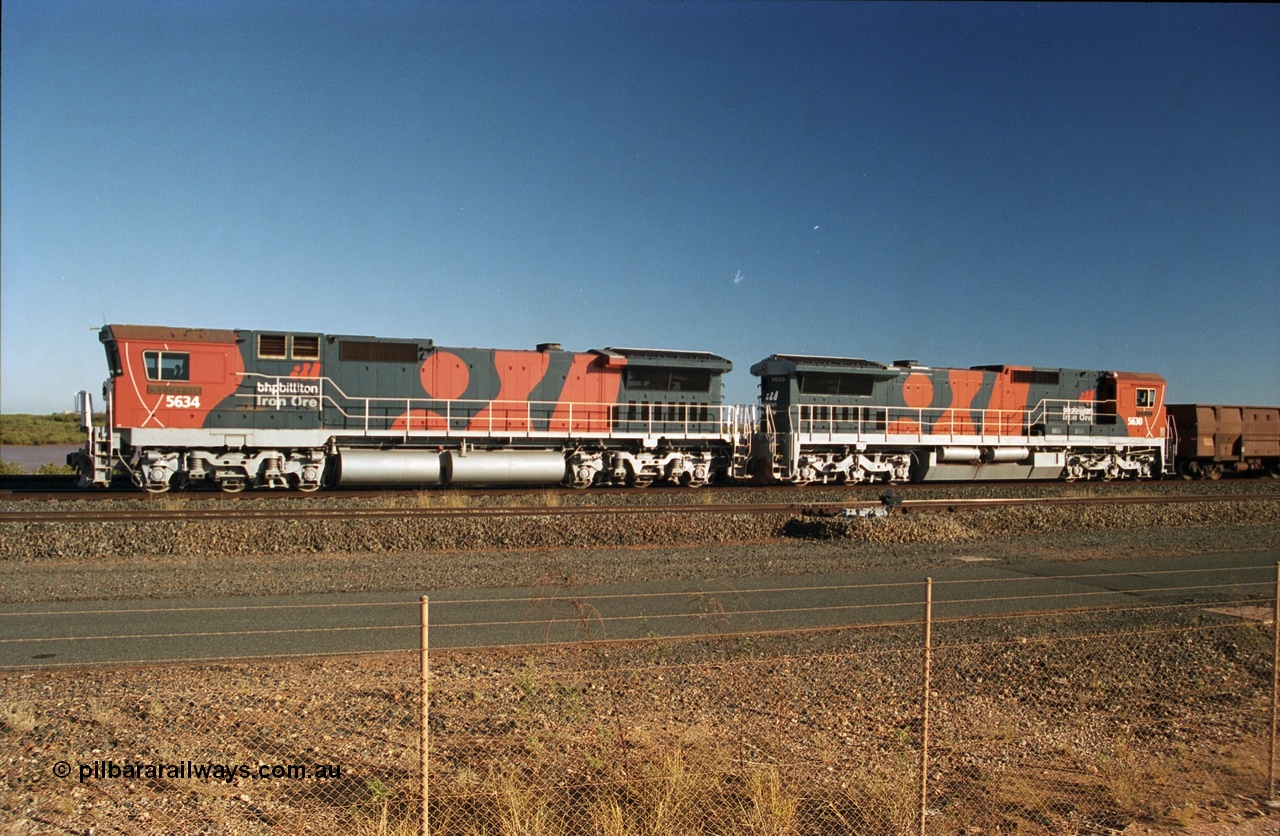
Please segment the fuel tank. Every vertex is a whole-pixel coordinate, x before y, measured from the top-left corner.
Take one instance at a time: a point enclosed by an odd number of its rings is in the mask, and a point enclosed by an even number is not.
[[[449,451],[441,455],[444,481],[450,484],[559,484],[566,478],[566,462],[563,454],[556,451],[470,451],[464,454],[456,451]]]
[[[429,485],[441,483],[442,468],[441,464],[442,454],[437,451],[413,450],[389,450],[339,449],[339,472],[337,483],[341,485],[395,485],[416,484]]]

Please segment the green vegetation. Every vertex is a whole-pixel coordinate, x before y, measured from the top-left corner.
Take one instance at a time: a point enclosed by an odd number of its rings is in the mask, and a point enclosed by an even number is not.
[[[75,444],[83,441],[84,436],[79,427],[79,415],[71,413],[43,415],[18,414],[0,415],[0,444],[11,446],[59,444]],[[94,425],[103,425],[105,421],[104,415],[94,415]]]
[[[56,476],[73,475],[77,472],[71,467],[65,464],[43,463],[35,470],[36,475]],[[24,475],[26,472],[19,463],[7,460],[0,459],[0,476]]]

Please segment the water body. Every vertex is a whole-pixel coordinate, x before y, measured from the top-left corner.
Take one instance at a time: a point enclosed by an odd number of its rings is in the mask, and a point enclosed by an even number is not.
[[[14,462],[22,467],[23,472],[34,473],[44,464],[65,465],[67,454],[79,449],[81,445],[39,445],[35,446],[17,445],[2,445],[0,449],[0,458],[7,462]]]

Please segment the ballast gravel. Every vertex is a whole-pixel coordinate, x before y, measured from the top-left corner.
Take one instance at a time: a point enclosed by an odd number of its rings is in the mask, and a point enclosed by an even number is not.
[[[1266,550],[1280,546],[1280,502],[1256,495],[1277,487],[1275,482],[1251,480],[1211,487],[1233,498],[1211,503],[1022,506],[941,513],[901,513],[872,518],[825,516],[799,512],[768,514],[649,513],[578,516],[398,516],[369,519],[290,519],[287,506],[270,519],[157,520],[74,523],[0,523],[0,600],[7,602],[197,596],[399,591],[541,585],[549,582],[585,584],[795,575],[950,564],[961,556],[1012,563],[1030,560],[1078,560],[1125,556]],[[827,502],[850,493],[772,492],[765,499],[734,492],[735,501]],[[673,502],[671,493],[588,495],[574,502]],[[939,497],[1001,492],[1032,496],[1044,486],[1019,488],[934,488]],[[1207,491],[1205,486],[1176,483],[1128,488],[1132,491]],[[384,507],[405,498],[375,497],[363,501]],[[454,497],[447,501],[481,505],[498,500]],[[1118,488],[1100,485],[1072,489],[1102,494]],[[864,502],[876,495],[863,492],[850,501]],[[441,502],[438,495],[410,502]]]

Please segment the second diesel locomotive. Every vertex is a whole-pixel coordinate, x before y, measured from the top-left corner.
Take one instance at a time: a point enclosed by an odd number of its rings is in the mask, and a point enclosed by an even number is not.
[[[111,375],[104,387],[107,427],[90,428],[91,399],[80,393],[87,446],[67,459],[80,471],[82,485],[107,486],[120,471],[148,492],[201,482],[232,492],[251,487],[315,490],[325,486],[469,484],[647,485],[658,480],[693,486],[749,479],[799,484],[978,479],[1152,478],[1171,472],[1172,456],[1165,415],[1163,378],[1153,374],[1014,366],[931,368],[905,361],[889,365],[857,359],[774,354],[751,368],[760,379],[759,405],[725,405],[721,381],[733,364],[713,353],[625,348],[570,352],[548,343],[532,351],[441,347],[426,339],[404,340],[294,332],[108,325],[100,331]]]
[[[1155,374],[1018,366],[981,366],[968,369],[924,367],[911,360],[888,365],[861,359],[774,354],[751,368],[759,378],[773,477],[792,483],[1012,479],[1151,478],[1166,472],[1170,463],[1164,403],[1165,381]]]

